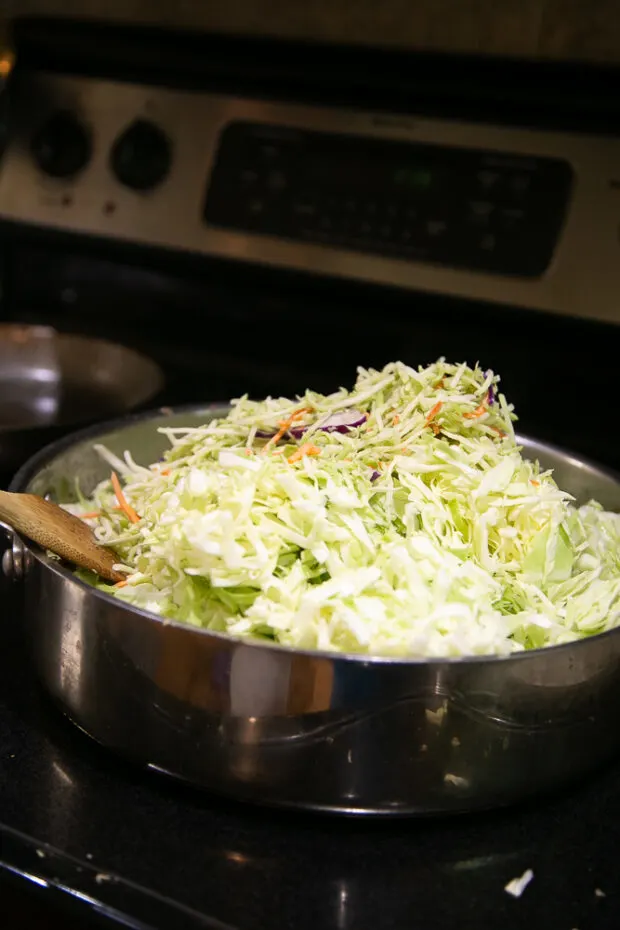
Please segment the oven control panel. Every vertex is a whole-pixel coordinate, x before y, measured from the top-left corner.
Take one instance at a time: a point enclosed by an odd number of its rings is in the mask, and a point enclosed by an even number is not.
[[[182,252],[400,288],[620,323],[620,138],[551,131],[229,96],[17,69],[12,85],[10,134],[0,160],[0,221]]]
[[[568,209],[573,172],[567,160],[463,148],[288,129],[269,124],[236,122],[226,127],[219,144],[203,213],[207,222],[225,228],[392,257],[399,260],[431,262],[449,267],[520,276],[539,276],[548,268]]]

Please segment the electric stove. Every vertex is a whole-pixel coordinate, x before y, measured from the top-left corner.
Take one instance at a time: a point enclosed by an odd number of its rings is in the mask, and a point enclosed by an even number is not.
[[[178,35],[33,20],[16,24],[17,66],[10,82],[0,179],[0,235],[3,266],[2,318],[113,338],[154,357],[168,377],[163,402],[170,405],[338,388],[353,382],[357,365],[378,367],[395,358],[417,366],[442,356],[495,368],[520,417],[519,429],[620,470],[616,406],[620,329],[620,200],[619,77],[611,70],[461,60],[376,51]],[[5,894],[61,914],[67,926],[282,928],[581,928],[617,927],[620,913],[614,855],[620,840],[620,763],[563,792],[514,809],[445,819],[374,820],[258,809],[188,788],[119,760],[72,727],[50,703],[31,671],[20,628],[20,586],[5,583],[1,593],[0,706],[0,870]],[[530,867],[535,878],[517,900],[503,889]]]

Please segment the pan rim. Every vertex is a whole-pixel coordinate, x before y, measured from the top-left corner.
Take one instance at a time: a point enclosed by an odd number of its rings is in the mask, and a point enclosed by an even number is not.
[[[500,655],[473,655],[442,657],[410,657],[373,655],[297,648],[282,644],[256,641],[189,625],[180,621],[158,615],[124,602],[76,577],[69,568],[50,558],[40,549],[16,532],[21,545],[41,566],[105,603],[111,604],[146,622],[184,631],[189,634],[208,637],[232,648],[243,646],[251,649],[275,651],[293,657],[301,657],[319,661],[342,662],[360,667],[444,668],[515,664],[536,661],[548,655],[559,656],[578,650],[583,651],[620,634],[620,626],[603,632],[565,643]],[[169,416],[225,413],[230,407],[229,402],[206,402],[201,404],[189,404],[172,407],[162,406],[101,422],[73,432],[48,445],[36,453],[21,466],[10,483],[9,491],[22,493],[41,469],[70,448],[142,422],[154,421]],[[620,473],[558,445],[527,435],[517,433],[516,438],[519,444],[524,440],[542,451],[565,458],[611,481],[620,487]]]

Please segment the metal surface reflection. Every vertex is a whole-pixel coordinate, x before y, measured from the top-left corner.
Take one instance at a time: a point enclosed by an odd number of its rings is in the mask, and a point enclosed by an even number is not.
[[[85,906],[130,916],[151,926],[186,927],[222,926],[258,930],[269,926],[330,927],[364,930],[378,927],[457,926],[470,930],[502,923],[506,930],[521,930],[524,912],[536,900],[537,926],[606,926],[594,887],[613,887],[615,823],[620,822],[620,797],[617,772],[599,778],[592,787],[517,811],[420,822],[343,820],[234,805],[122,764],[74,731],[47,704],[25,669],[22,655],[2,653],[1,697],[11,716],[3,719],[3,756],[0,762],[2,817],[39,839],[24,852],[0,827],[2,853],[18,870],[76,893]],[[505,883],[531,866],[537,877],[525,900],[513,907],[503,891]],[[114,881],[96,881],[101,873],[114,875]],[[567,882],[572,894],[561,892]]]
[[[335,925],[341,930],[345,930],[349,926],[348,917],[350,894],[346,882],[340,880],[337,884],[337,897],[335,909]]]
[[[100,741],[140,763],[227,795],[268,803],[356,813],[411,814],[466,810],[506,804],[581,776],[617,752],[620,741],[620,629],[572,644],[507,657],[436,661],[369,659],[299,651],[240,641],[148,615],[93,590],[38,553],[32,554],[25,584],[27,629],[37,669],[48,690],[77,725]],[[93,448],[92,432],[46,453],[23,471],[17,485],[62,499],[67,493],[67,475],[78,476],[85,494],[106,475],[106,467]],[[555,469],[559,483],[581,500],[596,496],[608,509],[620,508],[620,486],[615,478],[587,463],[575,470],[564,452],[522,438],[526,453]],[[166,443],[157,425],[197,424],[224,410],[211,408],[168,416],[137,418],[97,437],[117,455],[128,447],[141,462],[156,461]]]
[[[51,764],[52,770],[62,784],[70,787],[74,787],[74,781],[73,777],[63,766],[57,759],[53,759]]]

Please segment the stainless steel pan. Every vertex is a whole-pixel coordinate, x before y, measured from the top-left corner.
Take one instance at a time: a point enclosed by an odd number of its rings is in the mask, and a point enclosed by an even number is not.
[[[125,347],[103,340],[74,335],[60,334],[48,327],[0,324],[0,474],[12,474],[33,452],[79,426],[124,414],[154,398],[163,386],[163,376],[157,365],[147,358]]]
[[[141,764],[224,794],[266,803],[349,812],[410,815],[460,811],[503,805],[579,778],[611,757],[620,748],[620,630],[576,643],[507,657],[433,661],[409,661],[308,653],[270,646],[252,645],[165,620],[128,607],[76,580],[69,572],[17,538],[14,555],[5,556],[5,567],[22,574],[25,587],[25,626],[35,666],[45,687],[69,718],[96,740]],[[140,417],[68,438],[35,457],[18,475],[12,489],[51,495],[60,502],[71,500],[76,476],[86,492],[108,472],[91,447],[96,438],[119,454],[127,447],[145,464],[159,458],[166,441],[155,431],[158,425],[198,425],[218,411],[214,408]],[[526,453],[555,469],[558,482],[582,501],[594,495],[609,509],[620,509],[620,485],[613,475],[555,448],[523,438]]]

